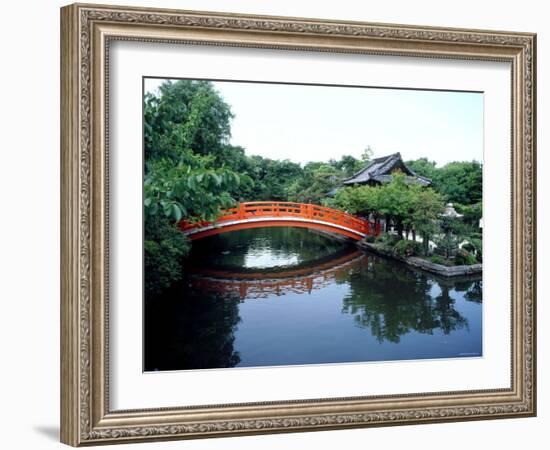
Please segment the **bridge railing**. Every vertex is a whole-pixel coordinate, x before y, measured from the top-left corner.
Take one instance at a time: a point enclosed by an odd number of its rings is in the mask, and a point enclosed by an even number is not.
[[[224,214],[216,220],[216,223],[232,221],[246,220],[263,217],[294,217],[314,221],[326,222],[366,234],[378,234],[376,230],[372,230],[369,221],[338,210],[317,205],[291,202],[281,202],[259,201],[257,202],[246,202],[240,203],[237,207],[226,210]],[[186,231],[210,225],[214,222],[191,223],[183,221],[179,224],[183,231]]]

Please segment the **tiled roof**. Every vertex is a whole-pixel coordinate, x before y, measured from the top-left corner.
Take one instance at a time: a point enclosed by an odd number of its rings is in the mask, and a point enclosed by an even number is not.
[[[427,178],[418,175],[406,166],[402,160],[400,153],[396,153],[383,157],[377,158],[370,162],[370,164],[349,178],[343,181],[344,185],[363,184],[370,182],[375,182],[382,183],[391,181],[391,173],[395,170],[399,169],[400,170],[410,177],[414,177],[417,182],[425,186],[431,185],[431,180]]]

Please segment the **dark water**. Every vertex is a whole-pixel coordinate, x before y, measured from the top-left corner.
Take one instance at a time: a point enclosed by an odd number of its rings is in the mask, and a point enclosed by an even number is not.
[[[449,280],[411,269],[403,264],[360,251],[356,247],[303,229],[291,228],[265,228],[221,234],[195,242],[188,260],[185,279],[159,298],[145,300],[145,371],[331,363],[482,356],[482,277]]]

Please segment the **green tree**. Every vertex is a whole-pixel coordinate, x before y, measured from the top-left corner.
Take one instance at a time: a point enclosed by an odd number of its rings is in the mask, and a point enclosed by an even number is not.
[[[190,248],[182,234],[178,231],[176,223],[181,220],[213,220],[218,217],[222,209],[235,205],[236,201],[233,195],[239,187],[251,184],[251,178],[224,166],[228,154],[229,122],[231,115],[230,109],[209,82],[184,80],[173,82],[166,82],[160,86],[158,95],[146,94],[144,101],[144,141],[145,153],[144,188],[145,242],[146,291],[151,293],[181,278],[181,260]],[[238,152],[234,151],[229,155],[234,158]]]
[[[456,211],[464,216],[463,219],[464,223],[468,225],[471,228],[472,232],[479,232],[479,224],[481,219],[483,215],[483,209],[482,202],[481,202],[470,205],[464,205],[457,203],[453,204]]]
[[[426,158],[420,158],[416,160],[407,161],[406,164],[410,169],[418,175],[431,179],[433,181],[437,176],[437,170],[435,161],[431,161]]]
[[[347,212],[353,214],[366,216],[370,214],[377,216],[380,214],[380,197],[381,187],[364,185],[342,188],[336,194],[333,204],[334,206]]]
[[[308,163],[304,168],[302,176],[295,179],[293,183],[289,186],[288,193],[289,200],[298,202],[307,203],[322,204],[329,192],[336,188],[344,177],[341,171],[329,164],[323,163]]]
[[[344,177],[348,178],[360,170],[365,166],[365,162],[350,155],[344,155],[338,160],[330,159],[329,164],[341,172]]]
[[[223,162],[227,157],[227,140],[229,136],[229,122],[231,115],[229,107],[209,83],[202,81],[181,80],[174,82],[167,81],[159,87],[159,97],[147,93],[145,100],[145,155],[144,200],[146,218],[161,212],[175,221],[184,220],[212,220],[220,213],[221,209],[235,205],[235,200],[231,194],[242,184],[251,184],[251,179],[223,166]],[[235,157],[238,151],[233,151],[230,156]]]
[[[190,251],[190,243],[186,238],[174,225],[168,218],[162,215],[151,216],[145,221],[144,238],[144,261],[145,291],[146,297],[158,296],[176,280],[181,279],[181,259]]]
[[[416,160],[407,161],[407,166],[417,174],[431,179],[433,184],[432,188],[442,195],[445,201],[466,205],[473,205],[479,203],[482,199],[482,173],[483,169],[482,164],[476,161],[462,162],[452,162],[448,163],[442,167],[436,167],[436,163],[425,158],[421,158]]]
[[[412,187],[413,193],[413,198],[412,223],[414,228],[422,237],[422,246],[424,255],[429,254],[429,241],[438,231],[438,226],[437,221],[444,208],[444,203],[440,195],[430,188],[422,188],[418,185]]]
[[[361,161],[363,166],[364,166],[368,165],[371,161],[374,154],[374,152],[370,145],[368,145],[363,151],[361,155]]]
[[[191,151],[197,155],[208,155],[223,163],[226,154],[224,151],[230,136],[230,120],[232,116],[231,110],[214,88],[209,81],[179,80],[174,82],[166,81],[160,86],[158,95],[146,93],[144,103],[144,137],[145,161],[167,157],[177,162],[181,158],[181,153]]]
[[[447,202],[459,203],[466,205],[471,205],[482,201],[482,165],[475,161],[471,162],[452,162],[445,165],[438,171],[437,176],[434,181],[434,188],[440,192],[445,198]]]
[[[458,250],[459,243],[464,239],[464,232],[465,230],[463,224],[459,218],[447,216],[441,216],[439,222],[440,229],[442,234],[437,237],[435,241],[438,250],[445,258],[449,259],[455,255]]]
[[[413,197],[410,190],[411,180],[402,173],[398,171],[393,173],[391,182],[381,186],[378,203],[379,212],[383,215],[395,222],[398,236],[401,240],[406,225],[410,225],[412,219],[411,215],[414,207]]]
[[[391,182],[380,186],[358,186],[342,188],[336,194],[332,205],[350,213],[360,215],[372,215],[376,221],[382,216],[393,220],[396,224],[399,236],[401,239],[403,230],[412,231],[414,239],[417,231],[423,236],[425,253],[427,253],[429,239],[437,230],[437,223],[438,215],[443,211],[444,207],[441,196],[432,189],[423,187],[401,173],[395,172]]]

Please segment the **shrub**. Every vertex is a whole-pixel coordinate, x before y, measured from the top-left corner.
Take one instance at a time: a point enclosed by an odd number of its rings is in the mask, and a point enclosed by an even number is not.
[[[400,240],[394,245],[393,250],[394,255],[402,257],[406,257],[418,255],[422,252],[421,244],[417,242],[408,240]]]
[[[182,277],[182,260],[188,253],[190,249],[190,243],[183,233],[163,215],[147,215],[145,222],[144,247],[144,269],[145,281],[144,285],[146,297],[160,295],[160,293]]]
[[[384,241],[384,234],[382,234],[378,235],[375,239],[375,242],[378,243],[383,243]]]
[[[375,243],[377,239],[375,236],[370,235],[365,238],[365,242],[370,243]]]
[[[471,265],[476,263],[477,262],[475,256],[470,253],[466,250],[462,248],[463,249],[459,249],[455,258],[455,264],[458,265]]]
[[[393,234],[392,234],[385,233],[380,235],[376,238],[376,242],[387,244],[393,247],[396,243],[400,240],[398,236]]]
[[[481,238],[472,238],[471,240],[471,244],[472,244],[475,250],[475,255],[478,262],[482,262],[483,247],[482,240]]]
[[[438,255],[433,255],[430,259],[432,263],[448,266],[452,265],[453,263],[452,261],[447,259],[442,256]]]
[[[449,259],[456,254],[460,240],[459,240],[458,236],[451,233],[447,233],[434,239],[437,247],[434,252],[440,255],[446,257],[444,258]]]

